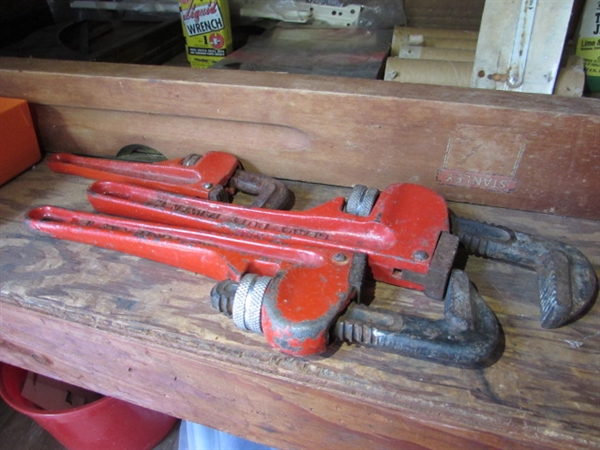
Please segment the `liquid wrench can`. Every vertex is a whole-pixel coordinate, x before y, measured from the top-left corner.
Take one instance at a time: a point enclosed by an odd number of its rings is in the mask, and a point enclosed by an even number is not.
[[[187,59],[193,68],[206,68],[230,54],[233,47],[233,43],[228,1],[224,0],[179,0],[179,4],[183,31],[186,41],[186,51]]]

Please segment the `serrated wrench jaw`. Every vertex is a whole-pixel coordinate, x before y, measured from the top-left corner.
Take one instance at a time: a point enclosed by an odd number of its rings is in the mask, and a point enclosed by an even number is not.
[[[581,252],[572,246],[561,242],[517,231],[504,227],[485,223],[452,215],[452,233],[458,236],[468,253],[533,270],[537,273],[538,279],[540,310],[540,321],[543,328],[557,328],[577,319],[593,305],[598,293],[598,281],[592,264]]]

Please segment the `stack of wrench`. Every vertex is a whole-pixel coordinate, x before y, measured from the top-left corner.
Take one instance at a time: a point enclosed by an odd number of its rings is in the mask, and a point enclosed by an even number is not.
[[[237,158],[222,151],[153,163],[128,162],[59,154],[49,156],[48,165],[56,172],[78,175],[98,180],[88,188],[88,199],[99,215],[51,206],[36,207],[28,212],[26,222],[30,228],[47,235],[116,250],[193,271],[218,280],[210,295],[213,307],[230,317],[241,330],[263,334],[269,344],[288,355],[303,356],[321,353],[336,339],[431,361],[466,367],[481,367],[489,363],[499,343],[500,331],[496,316],[462,271],[455,268],[459,246],[469,253],[535,270],[539,281],[541,324],[543,328],[557,328],[578,318],[589,308],[597,293],[598,283],[592,266],[582,253],[566,244],[453,215],[442,197],[427,187],[406,183],[394,184],[381,191],[357,184],[347,198],[338,197],[306,211],[292,211],[294,196],[280,180],[245,171]],[[444,301],[444,317],[436,320],[368,306],[360,292],[366,276],[383,283],[421,291],[427,296]],[[238,191],[256,196],[250,207],[230,203]]]

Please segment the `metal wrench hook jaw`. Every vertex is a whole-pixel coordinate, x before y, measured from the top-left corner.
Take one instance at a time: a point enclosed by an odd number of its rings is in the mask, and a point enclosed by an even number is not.
[[[444,303],[444,319],[435,320],[392,312],[387,310],[373,308],[360,304],[351,304],[344,315],[336,323],[334,333],[338,339],[351,343],[356,343],[390,352],[428,361],[462,367],[476,368],[485,366],[492,362],[500,341],[500,328],[495,314],[470,282],[466,274],[462,271],[455,269],[451,273]]]
[[[541,316],[541,324],[543,328],[556,328],[576,320],[591,307],[598,293],[598,281],[592,265],[588,259],[577,249],[564,243],[512,230],[508,228],[464,218],[451,214],[452,233],[458,236],[468,253],[532,270],[537,273],[538,279]]]
[[[251,195],[256,196],[251,205],[251,207],[279,210],[289,210],[293,207],[295,200],[295,194],[280,180],[261,174],[248,172],[239,168],[231,178],[229,184],[232,189]]]
[[[350,343],[366,346],[401,355],[437,363],[469,368],[484,367],[492,362],[500,341],[500,328],[495,314],[472,285],[463,271],[453,269],[444,302],[444,318],[436,320],[399,313],[358,303],[351,303],[341,317],[329,325],[331,337]],[[211,301],[213,308],[232,318],[237,327],[243,330],[262,334],[264,330],[259,326],[262,307],[262,298],[266,288],[259,283],[263,278],[249,273],[239,283],[228,280],[217,283],[211,292]]]

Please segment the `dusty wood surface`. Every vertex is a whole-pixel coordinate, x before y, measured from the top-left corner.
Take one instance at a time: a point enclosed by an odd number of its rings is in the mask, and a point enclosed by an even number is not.
[[[535,277],[526,270],[471,258],[466,270],[501,321],[505,336],[504,350],[498,361],[486,369],[470,370],[437,365],[354,346],[336,345],[326,356],[292,359],[269,348],[259,336],[237,330],[232,321],[211,309],[208,297],[213,282],[196,274],[103,249],[33,235],[21,224],[25,210],[44,203],[89,210],[85,197],[88,180],[54,174],[41,165],[0,189],[0,360],[250,439],[281,448],[598,448],[600,444],[600,313],[597,306],[586,316],[570,326],[551,331],[540,329]],[[537,233],[576,245],[591,259],[598,271],[600,264],[600,222],[453,203],[452,208],[461,214]],[[377,285],[375,305],[431,317],[440,317],[443,305],[416,293]],[[297,207],[302,209],[348,191],[343,188],[292,182],[298,197]]]
[[[151,145],[171,157],[222,149],[236,154],[252,169],[290,179],[347,186],[358,182],[380,188],[399,181],[428,185],[450,200],[589,218],[600,218],[600,209],[596,193],[600,190],[600,152],[596,151],[600,135],[600,102],[595,99],[579,99],[376,81],[270,73],[84,63],[1,58],[0,63],[0,95],[24,98],[31,101],[42,145],[48,151],[63,151],[112,156],[118,148],[133,143]]]

